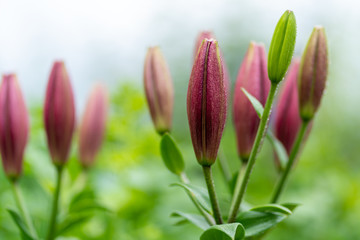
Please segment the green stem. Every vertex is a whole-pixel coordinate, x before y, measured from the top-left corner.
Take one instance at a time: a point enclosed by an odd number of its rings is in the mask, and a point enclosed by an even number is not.
[[[35,228],[33,224],[30,216],[25,206],[23,198],[19,187],[17,181],[10,181],[11,183],[12,188],[14,196],[16,203],[21,215],[24,219],[27,226],[32,236],[36,237],[37,239],[37,234],[35,230]]]
[[[62,176],[63,170],[63,166],[57,166],[57,180],[55,192],[54,196],[53,201],[52,209],[49,221],[49,226],[48,231],[47,240],[52,240],[55,238],[56,228],[56,221],[58,209],[60,193]]]
[[[247,164],[244,162],[242,162],[242,164],[238,174],[236,183],[235,188],[234,190],[233,188],[233,196],[238,195],[240,191],[242,181],[246,170]],[[235,207],[236,201],[237,198],[233,197],[231,204],[230,210],[229,213],[229,217],[232,212],[233,212]]]
[[[214,182],[212,177],[211,166],[203,166],[203,170],[205,178],[211,203],[215,219],[216,223],[218,224],[222,224],[223,222],[221,215],[219,204],[217,199],[215,189]]]
[[[208,223],[210,226],[215,225],[215,222],[213,218],[209,213],[204,210],[196,199],[195,195],[192,192],[186,191],[189,197],[195,206],[198,210],[204,217],[204,218]],[[181,182],[185,184],[189,184],[190,182],[188,178],[184,172],[179,175]]]
[[[250,155],[245,173],[241,186],[239,191],[234,194],[232,202],[234,202],[232,211],[230,212],[228,222],[230,223],[235,221],[237,214],[239,208],[245,194],[250,177],[252,171],[256,160],[257,155],[261,148],[262,143],[265,136],[270,114],[272,107],[278,84],[279,83],[272,83],[270,89],[269,93],[264,109],[259,126],[252,150]]]
[[[271,200],[272,203],[276,203],[284,189],[286,183],[290,172],[294,163],[300,148],[303,139],[306,132],[307,127],[309,123],[308,121],[303,121],[301,127],[301,128],[298,134],[295,142],[293,146],[285,169],[282,174],[280,179],[277,184],[275,188],[275,190]]]

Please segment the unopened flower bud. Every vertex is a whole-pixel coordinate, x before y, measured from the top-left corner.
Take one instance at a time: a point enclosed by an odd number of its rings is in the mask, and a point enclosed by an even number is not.
[[[275,83],[279,83],[284,77],[291,62],[295,46],[296,34],[296,20],[293,12],[287,9],[278,22],[273,35],[269,51],[268,60],[268,75],[271,82]]]
[[[328,68],[328,57],[327,42],[325,33],[324,28],[319,26],[314,28],[303,54],[299,72],[298,81],[299,94],[300,114],[301,118],[305,121],[311,120],[319,107],[320,103],[326,83]]]
[[[286,77],[284,81],[284,84],[279,95],[279,98],[274,121],[274,133],[278,140],[282,143],[286,151],[289,155],[291,150],[299,129],[301,125],[301,119],[299,113],[299,106],[298,97],[297,82],[298,72],[300,63],[299,59],[294,60]]]
[[[227,90],[222,60],[220,51],[217,40],[210,39],[204,40],[199,48],[198,54],[195,60],[190,78],[187,97],[187,111],[190,131],[193,145],[196,157],[199,163],[204,166],[210,166],[215,162],[226,119],[227,99]]]
[[[249,157],[257,132],[258,127],[260,120],[254,108],[242,89],[243,88],[247,91],[264,105],[268,95],[270,86],[270,82],[267,75],[267,69],[266,54],[264,46],[262,44],[258,44],[251,42],[247,52],[238,73],[234,94],[233,116],[237,139],[238,154],[242,160],[246,162]]]
[[[44,107],[44,121],[48,145],[53,163],[58,166],[64,165],[67,161],[71,144],[75,123],[75,109],[73,92],[68,74],[66,70],[63,62],[59,61],[54,63],[49,79],[46,91],[46,95]]]
[[[94,86],[87,103],[85,110],[81,123],[79,133],[79,156],[80,162],[84,168],[88,168],[92,165],[97,154],[100,148],[102,143],[105,130],[106,124],[108,105],[108,99],[106,89],[102,85],[98,84]]]
[[[214,32],[208,31],[203,31],[199,33],[196,40],[194,52],[194,60],[195,60],[199,50],[199,48],[201,45],[203,41],[203,40],[208,39],[215,39],[215,37],[213,33]]]
[[[22,173],[23,159],[24,152],[28,137],[29,129],[29,121],[27,109],[15,74],[11,74],[9,75],[4,75],[3,78],[0,89],[0,147],[3,165],[6,176],[15,181]]]
[[[156,130],[161,135],[166,132],[170,131],[172,123],[173,105],[174,99],[174,93],[173,86],[169,69],[165,60],[161,52],[159,47],[151,47],[148,51],[146,56],[144,68],[144,84],[147,101],[149,107],[152,120]]]
[[[194,62],[198,53],[199,49],[199,48],[201,45],[203,40],[208,39],[215,39],[215,35],[210,31],[202,31],[204,32],[200,32],[196,40],[194,55]],[[223,56],[224,55],[221,55],[222,63],[223,65],[223,69],[225,77],[225,81],[227,89],[227,92],[229,92],[231,83],[230,82],[230,77],[229,72],[227,67],[226,62]],[[221,54],[222,54],[222,52],[220,53]],[[228,97],[230,97],[229,95]]]

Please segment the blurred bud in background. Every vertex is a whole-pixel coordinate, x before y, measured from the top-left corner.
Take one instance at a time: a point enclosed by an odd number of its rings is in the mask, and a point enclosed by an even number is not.
[[[161,52],[159,47],[152,47],[148,49],[145,61],[144,70],[144,84],[146,97],[153,123],[157,132],[161,135],[171,130],[173,109],[174,95],[173,85],[169,69],[165,60]]]
[[[279,83],[284,77],[291,62],[295,46],[296,34],[296,21],[295,16],[293,12],[287,9],[280,19],[277,24],[274,32],[269,50],[268,59],[268,75],[271,82],[275,83]]]
[[[257,131],[260,120],[254,108],[242,89],[243,88],[256,98],[260,103],[265,104],[269,93],[270,83],[267,73],[267,65],[265,47],[261,44],[251,42],[248,50],[240,67],[235,86],[234,94],[233,113],[234,122],[237,140],[238,153],[242,161],[246,162],[250,155]]]
[[[296,137],[301,125],[301,119],[299,113],[298,91],[297,88],[297,79],[300,62],[300,59],[295,59],[292,64],[288,73],[284,81],[284,84],[279,95],[274,122],[274,133],[278,140],[282,143],[285,148],[288,155],[289,155]]]
[[[298,83],[299,91],[299,95],[300,113],[301,117],[304,121],[308,121],[312,119],[318,108],[325,88],[327,76],[328,68],[328,57],[327,42],[324,28],[320,26],[314,28],[303,54],[299,72]]]
[[[7,177],[12,180],[16,180],[21,175],[22,171],[24,150],[28,139],[29,127],[29,121],[27,109],[15,74],[10,74],[8,75],[4,75],[2,81],[0,89],[0,148],[4,170]]]
[[[100,148],[103,141],[104,134],[106,126],[107,115],[108,109],[108,99],[107,92],[104,86],[100,84],[96,84],[93,88],[90,95],[86,105],[85,111],[80,125],[79,136],[79,157],[81,165],[85,168],[91,167],[95,159],[96,155]]]
[[[193,145],[196,157],[199,163],[204,166],[210,166],[215,162],[224,127],[226,120],[226,115],[228,92],[220,50],[217,41],[207,39],[202,42],[195,60],[189,82],[187,98],[187,110],[190,132]]]
[[[44,107],[44,121],[48,145],[53,163],[58,166],[64,165],[67,161],[71,144],[75,123],[75,111],[73,91],[67,71],[63,62],[58,61],[54,63],[49,79],[46,91],[46,95]]]

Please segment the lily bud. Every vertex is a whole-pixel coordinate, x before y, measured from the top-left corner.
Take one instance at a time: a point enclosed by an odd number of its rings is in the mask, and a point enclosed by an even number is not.
[[[282,143],[286,150],[289,155],[301,125],[301,119],[299,113],[298,91],[297,86],[297,80],[299,67],[300,63],[299,59],[294,60],[286,77],[284,84],[280,93],[274,121],[274,133],[278,140]]]
[[[299,93],[300,115],[304,121],[308,121],[312,119],[318,108],[325,88],[327,76],[328,68],[328,57],[327,42],[325,33],[324,28],[319,26],[314,28],[303,54],[300,68],[299,72],[298,83]]]
[[[63,166],[67,161],[68,157],[75,124],[75,109],[73,92],[68,74],[66,70],[63,62],[59,61],[54,63],[49,79],[46,91],[46,95],[44,107],[44,121],[48,145],[53,163],[58,166]]]
[[[204,39],[215,39],[215,37],[213,33],[214,32],[208,31],[202,31],[202,33],[201,31],[197,37],[195,45],[194,54],[194,60],[195,60],[199,50],[199,48],[201,45]]]
[[[24,150],[27,142],[29,130],[29,121],[27,109],[15,74],[8,75],[4,75],[0,89],[0,147],[3,165],[6,176],[10,179],[15,180],[21,175],[22,171]]]
[[[99,150],[103,141],[107,116],[108,104],[108,99],[106,89],[102,85],[98,84],[93,89],[88,100],[84,114],[81,122],[79,134],[79,158],[81,163],[84,168],[90,167],[93,163],[97,153]]]
[[[144,70],[144,82],[145,92],[153,123],[157,132],[161,135],[165,133],[170,131],[172,123],[173,106],[174,98],[174,93],[173,86],[169,69],[159,47],[151,47],[148,51],[146,56]]]
[[[226,119],[227,99],[228,91],[226,86],[224,70],[220,51],[217,41],[212,39],[204,39],[199,49],[198,54],[195,60],[190,78],[187,96],[187,110],[190,132],[196,157],[199,163],[204,166],[210,166],[215,162]]]
[[[257,131],[260,120],[256,112],[251,103],[242,90],[243,87],[246,90],[264,105],[266,101],[269,92],[270,84],[267,74],[267,65],[265,48],[262,44],[258,44],[251,42],[247,52],[238,73],[234,94],[234,99],[233,112],[234,122],[237,138],[237,143],[238,153],[242,161],[246,162],[250,155]]]
[[[213,32],[209,31],[203,31],[202,33],[201,31],[196,40],[194,55],[194,61],[195,61],[199,48],[201,45],[203,40],[208,39],[215,39]],[[230,82],[230,77],[228,69],[224,58],[223,55],[221,55],[224,72],[226,85],[228,93],[230,90],[231,83]],[[229,95],[228,97],[230,97]],[[229,102],[229,99],[228,100]]]
[[[278,22],[274,32],[269,51],[268,60],[268,76],[272,83],[279,83],[284,77],[291,62],[295,46],[296,34],[296,21],[295,16],[293,12],[287,9]]]

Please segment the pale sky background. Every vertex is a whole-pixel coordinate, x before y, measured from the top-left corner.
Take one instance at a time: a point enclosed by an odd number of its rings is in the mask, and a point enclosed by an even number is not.
[[[143,70],[143,61],[147,47],[151,45],[160,45],[169,63],[173,75],[182,77],[173,79],[176,82],[183,81],[187,84],[193,50],[194,40],[199,31],[205,29],[212,29],[218,38],[220,46],[224,46],[223,51],[231,71],[233,82],[247,46],[250,40],[263,41],[268,48],[276,22],[286,9],[294,10],[297,19],[298,31],[296,54],[301,53],[314,25],[323,24],[327,31],[331,56],[330,79],[329,84],[343,92],[341,102],[360,102],[358,94],[360,77],[359,45],[360,7],[357,1],[305,0],[294,1],[276,0],[263,0],[241,1],[231,0],[215,1],[203,0],[199,1],[141,0],[134,1],[104,0],[98,1],[84,0],[0,0],[0,73],[16,72],[25,95],[28,100],[42,101],[52,62],[57,59],[64,60],[72,80],[78,106],[83,107],[87,94],[93,83],[100,80],[110,88],[121,81],[130,80],[141,86]]]

